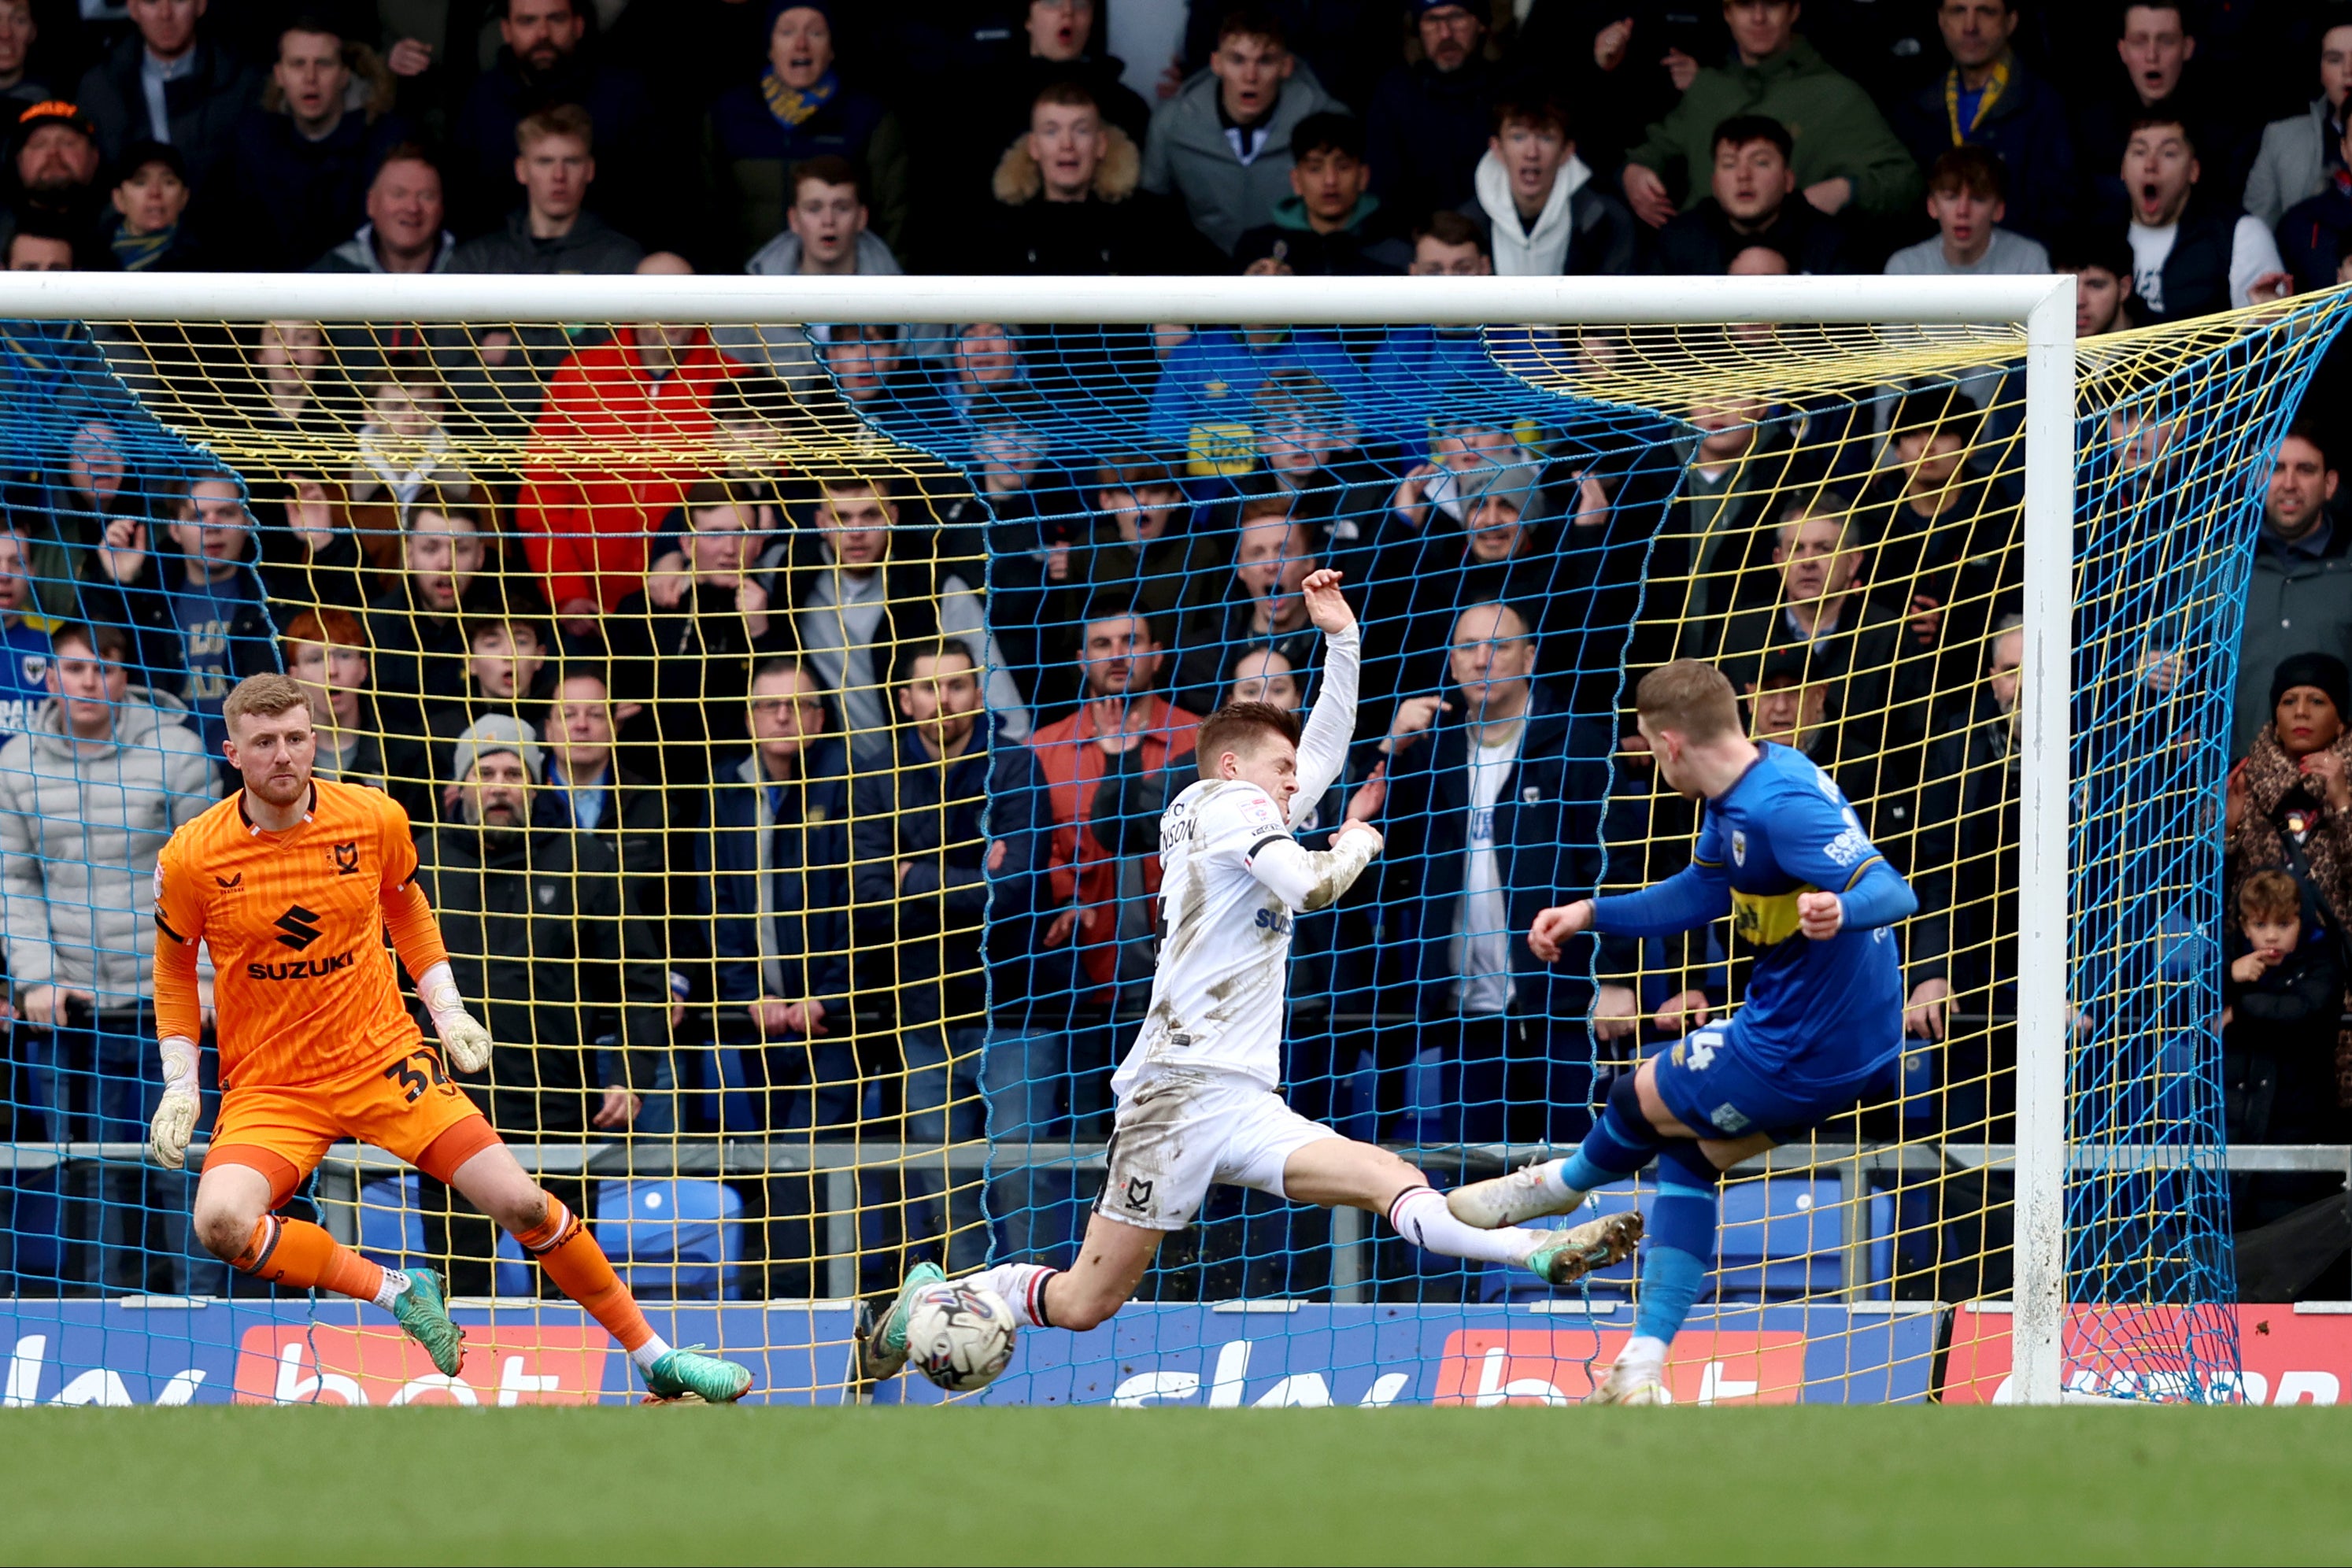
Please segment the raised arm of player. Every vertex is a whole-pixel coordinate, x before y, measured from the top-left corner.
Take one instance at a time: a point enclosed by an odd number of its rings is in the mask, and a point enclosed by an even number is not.
[[[1325,635],[1326,652],[1313,705],[1297,749],[1298,790],[1289,806],[1289,825],[1294,831],[1303,826],[1325,794],[1343,773],[1354,731],[1359,685],[1360,638],[1354,613],[1340,590],[1341,574],[1328,568],[1311,573],[1301,586],[1309,618]]]
[[[418,862],[404,811],[395,803],[387,801],[383,839],[381,900],[386,927],[439,1038],[449,1068],[469,1075],[488,1069],[493,1045],[488,1031],[466,1010],[438,926],[424,893],[415,881]]]
[[[151,1151],[164,1168],[181,1170],[201,1107],[197,1044],[203,1025],[197,963],[198,942],[203,933],[203,909],[178,862],[176,839],[164,847],[154,873],[154,920],[159,931],[153,967],[156,1023],[165,1089],[151,1124]]]

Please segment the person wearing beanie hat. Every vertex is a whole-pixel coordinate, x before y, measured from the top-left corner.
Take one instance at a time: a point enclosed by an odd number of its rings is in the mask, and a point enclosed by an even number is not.
[[[2344,721],[2352,709],[2352,674],[2343,660],[2327,653],[2304,652],[2280,659],[2271,679],[2271,721],[2259,731],[2246,757],[2230,774],[2225,787],[2225,883],[2231,908],[2248,878],[2263,870],[2284,870],[2303,889],[2306,921],[2323,924],[2336,941],[2352,926],[2352,738]],[[2338,1055],[2338,1074],[2352,1067],[2352,1060]]]
[[[511,714],[495,713],[482,716],[459,734],[455,744],[452,769],[453,790],[469,782],[478,763],[485,757],[509,752],[519,757],[532,784],[543,781],[545,755],[533,727]]]
[[[2344,661],[2326,653],[2297,654],[2281,661],[2273,672],[2270,690],[2271,706],[2275,712],[2291,690],[2306,688],[2324,694],[2334,707],[2339,728],[2347,716],[2352,714],[2352,677]],[[2280,731],[2283,741],[2290,738],[2284,727]]]

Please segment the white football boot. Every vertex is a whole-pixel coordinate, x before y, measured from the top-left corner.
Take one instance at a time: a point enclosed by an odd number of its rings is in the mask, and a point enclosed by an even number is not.
[[[1545,1181],[1545,1173],[1557,1171],[1564,1160],[1533,1163],[1507,1174],[1454,1188],[1446,1194],[1447,1205],[1454,1217],[1466,1225],[1487,1230],[1520,1225],[1532,1218],[1571,1212],[1581,1204],[1581,1196],[1564,1196],[1556,1181]]]

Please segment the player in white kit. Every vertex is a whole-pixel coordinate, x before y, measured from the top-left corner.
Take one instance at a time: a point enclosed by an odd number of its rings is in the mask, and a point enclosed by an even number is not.
[[[1277,1092],[1293,916],[1332,905],[1380,852],[1382,836],[1367,819],[1385,795],[1378,784],[1360,793],[1328,849],[1310,852],[1293,837],[1344,769],[1355,719],[1360,639],[1336,571],[1317,571],[1302,585],[1310,617],[1327,639],[1320,689],[1303,735],[1293,715],[1265,703],[1227,704],[1198,729],[1199,780],[1167,806],[1160,826],[1162,939],[1149,1014],[1112,1082],[1117,1110],[1106,1179],[1076,1266],[1066,1271],[1033,1264],[1002,1264],[968,1278],[1003,1296],[1024,1324],[1086,1331],[1110,1318],[1135,1292],[1164,1236],[1191,1223],[1213,1184],[1240,1184],[1302,1204],[1353,1206],[1383,1215],[1404,1238],[1443,1255],[1524,1266],[1558,1287],[1632,1254],[1642,1229],[1637,1215],[1616,1214],[1569,1230],[1475,1227],[1458,1220],[1416,1167],[1375,1144],[1352,1141],[1291,1110]],[[929,1263],[916,1265],[887,1310],[859,1327],[858,1376],[871,1384],[905,1366],[907,1310],[914,1291],[945,1277]]]

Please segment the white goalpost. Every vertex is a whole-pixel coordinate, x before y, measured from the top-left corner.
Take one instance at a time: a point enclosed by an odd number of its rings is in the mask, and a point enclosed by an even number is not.
[[[0,320],[157,322],[490,323],[575,321],[767,326],[833,321],[950,325],[978,321],[1079,325],[1197,322],[1321,327],[1575,325],[1656,328],[1804,324],[2009,329],[2023,372],[2023,665],[2018,712],[2021,763],[2016,954],[2016,1123],[2012,1315],[2013,1401],[2060,1404],[2066,1291],[2065,1182],[2068,1168],[2069,816],[2077,406],[2074,278],[2065,276],[1990,278],[1581,278],[1112,279],[382,276],[202,274],[164,276],[49,272],[0,277]]]

